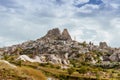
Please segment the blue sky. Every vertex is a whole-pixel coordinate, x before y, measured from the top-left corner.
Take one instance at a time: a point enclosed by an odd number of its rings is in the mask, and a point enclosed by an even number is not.
[[[61,29],[62,31],[65,27],[66,28],[68,29],[72,37],[74,37],[74,35],[79,42],[86,41],[88,42],[91,41],[97,44],[101,41],[105,41],[111,46],[116,47],[120,47],[120,0],[0,0],[0,45],[1,47],[23,42],[29,40],[34,40],[41,37],[45,35],[48,30],[57,27]]]

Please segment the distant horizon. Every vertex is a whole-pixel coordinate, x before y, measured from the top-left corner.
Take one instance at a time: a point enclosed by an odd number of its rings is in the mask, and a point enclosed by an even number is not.
[[[21,43],[28,40],[34,40],[41,37],[45,35],[48,30],[57,27],[61,30],[65,28],[67,28],[73,39],[75,35],[77,41],[82,42],[84,41],[89,42],[91,41],[95,44],[99,44],[99,42],[107,42],[108,46],[115,47],[119,48],[120,46],[120,0],[68,0],[70,1],[64,0],[34,0],[36,1],[30,0],[0,0],[0,47],[8,46],[16,44]]]

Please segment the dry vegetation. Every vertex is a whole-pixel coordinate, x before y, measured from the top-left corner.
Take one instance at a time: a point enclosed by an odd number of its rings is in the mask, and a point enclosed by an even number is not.
[[[40,70],[36,70],[29,67],[20,67],[20,69],[28,75],[30,76],[35,80],[46,80],[45,74],[44,76],[43,73],[42,74]]]
[[[39,79],[44,80],[46,80],[45,74],[44,76],[39,70],[37,70],[27,67],[18,67],[14,68],[16,67],[11,67],[11,66],[3,62],[0,62],[0,80],[41,80]]]
[[[27,61],[25,62],[20,60],[16,61],[9,58],[9,60],[7,60],[18,67],[16,68],[12,67],[9,65],[2,62],[0,62],[0,80],[4,79],[7,80],[47,80],[46,76],[47,77],[57,78],[59,80],[119,80],[120,78],[120,74],[119,69],[106,69],[99,67],[93,66],[89,64],[85,63],[83,64],[82,62],[80,63],[77,61],[72,60],[71,62],[73,66],[68,66],[71,68],[66,69],[62,69],[61,70],[60,65],[55,65],[48,63],[41,64],[39,63],[35,63],[27,62]]]

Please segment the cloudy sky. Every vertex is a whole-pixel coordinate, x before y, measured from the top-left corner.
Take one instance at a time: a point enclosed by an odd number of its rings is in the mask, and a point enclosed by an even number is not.
[[[34,40],[41,37],[41,36],[45,35],[48,30],[56,27],[60,28],[62,31],[65,27],[66,28],[68,29],[72,37],[74,37],[74,35],[79,42],[86,41],[88,42],[91,41],[97,44],[101,41],[106,41],[110,46],[115,47],[120,47],[120,0],[0,0],[0,45],[1,47],[10,45],[23,42],[29,40]]]

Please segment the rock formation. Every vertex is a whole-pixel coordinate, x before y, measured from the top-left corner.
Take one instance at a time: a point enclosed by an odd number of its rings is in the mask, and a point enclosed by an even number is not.
[[[72,39],[67,29],[64,29],[63,33],[62,31],[62,36],[63,40],[72,40]]]
[[[64,29],[62,33],[60,31],[58,28],[54,28],[54,29],[48,31],[48,32],[42,39],[56,40],[62,40],[67,41],[65,40],[71,41],[72,40],[70,35],[67,29]]]
[[[54,29],[48,31],[48,33],[43,37],[45,38],[52,39],[56,39],[54,40],[59,39],[61,38],[61,34],[59,29],[58,28],[54,28]]]
[[[54,29],[48,31],[48,33],[43,37],[37,40],[33,41],[28,41],[18,45],[14,45],[10,47],[7,47],[3,49],[0,49],[0,54],[6,53],[10,55],[10,54],[25,55],[29,55],[29,54],[34,56],[34,60],[32,60],[31,61],[43,62],[50,62],[54,64],[61,64],[68,65],[70,59],[76,59],[83,56],[79,56],[82,54],[85,54],[84,59],[82,59],[82,61],[89,60],[87,61],[95,63],[100,60],[103,61],[120,61],[120,51],[119,47],[116,53],[116,49],[108,47],[107,43],[105,42],[100,42],[99,46],[95,45],[92,43],[88,44],[84,42],[82,43],[72,40],[70,35],[67,29],[63,29],[65,30],[61,33],[59,29],[58,28],[54,28]],[[30,60],[30,59],[28,57],[22,56],[21,59],[25,59]],[[93,52],[95,54],[92,54]],[[100,58],[102,57],[103,59]],[[90,52],[91,54],[89,54]],[[38,57],[35,57],[36,56]]]
[[[108,46],[106,42],[100,42],[99,46],[101,49],[108,48]]]
[[[109,58],[110,60],[116,62],[120,61],[120,54],[119,53],[116,53],[112,54]]]

